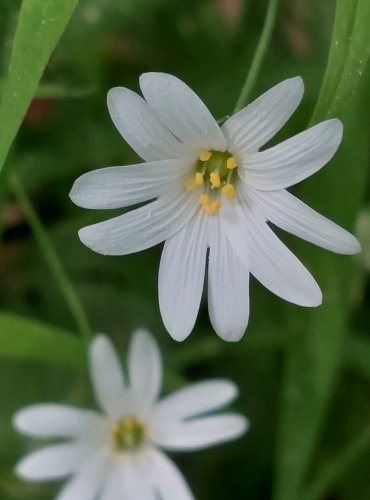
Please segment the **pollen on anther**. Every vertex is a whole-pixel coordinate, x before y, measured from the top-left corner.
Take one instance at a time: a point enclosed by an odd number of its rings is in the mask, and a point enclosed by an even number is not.
[[[187,179],[183,182],[183,188],[184,186],[185,190],[190,191],[196,186],[196,182],[195,177],[191,177]]]
[[[204,194],[202,194],[199,198],[199,203],[203,206],[209,206],[210,204],[210,200],[208,196]]]
[[[231,156],[231,157],[227,159],[226,165],[227,169],[231,170],[235,169],[238,165],[237,166],[237,161],[235,157]]]
[[[220,210],[221,206],[221,202],[218,200],[216,200],[212,202],[210,206],[211,212],[213,214],[217,213]]]
[[[212,154],[209,150],[204,149],[202,150],[201,150],[198,156],[201,161],[204,162],[208,161],[210,158]]]
[[[221,181],[220,176],[218,172],[211,172],[210,174],[210,178],[211,186],[212,188],[216,188],[220,187]]]
[[[204,181],[204,174],[200,172],[197,172],[195,176],[195,182],[196,186],[200,186],[203,185]]]
[[[236,193],[235,189],[233,185],[229,183],[230,184],[225,184],[221,190],[224,195],[228,198],[232,198],[230,199],[236,198]]]

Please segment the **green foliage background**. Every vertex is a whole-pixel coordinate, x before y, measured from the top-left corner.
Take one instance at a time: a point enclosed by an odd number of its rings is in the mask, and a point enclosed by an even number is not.
[[[262,30],[268,2],[253,0],[60,0],[3,0],[0,6],[0,156],[1,180],[0,191],[2,244],[0,258],[0,499],[52,499],[59,485],[24,484],[11,473],[16,459],[40,443],[17,436],[10,426],[11,416],[18,408],[34,402],[53,401],[93,406],[86,370],[85,350],[87,325],[80,302],[93,332],[105,331],[123,351],[134,327],[148,326],[161,344],[167,369],[165,391],[176,388],[187,382],[215,376],[232,378],[242,391],[234,408],[251,418],[251,430],[242,440],[197,453],[174,455],[198,499],[369,500],[370,494],[370,329],[368,273],[361,258],[334,255],[288,236],[280,234],[314,274],[324,291],[324,305],[311,311],[283,302],[252,280],[251,288],[251,318],[247,333],[239,344],[227,344],[218,339],[211,328],[204,302],[193,335],[181,345],[172,341],[162,325],[157,302],[157,272],[161,248],[123,257],[101,257],[81,245],[76,230],[89,223],[107,218],[111,214],[85,211],[74,206],[67,196],[73,181],[83,172],[103,166],[128,164],[137,160],[133,151],[122,140],[109,119],[105,102],[107,89],[120,84],[138,91],[138,76],[144,71],[165,71],[183,78],[203,99],[217,118],[232,113]],[[335,158],[319,173],[293,190],[309,204],[351,231],[368,204],[370,73],[366,65],[370,51],[370,3],[366,0],[292,0],[280,2],[274,33],[252,93],[252,98],[287,77],[302,75],[306,89],[303,103],[273,143],[329,116],[339,116],[345,125],[344,140]]]

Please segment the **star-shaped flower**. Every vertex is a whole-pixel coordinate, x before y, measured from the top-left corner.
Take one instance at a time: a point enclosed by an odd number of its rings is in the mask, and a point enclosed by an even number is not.
[[[111,209],[144,202],[148,203],[121,216],[80,229],[79,235],[82,242],[97,252],[109,255],[122,255],[143,250],[165,240],[159,271],[159,303],[164,325],[175,340],[184,340],[194,327],[200,304],[208,257],[208,304],[211,323],[220,337],[230,341],[239,340],[245,331],[249,316],[249,273],[280,298],[304,306],[318,306],[322,300],[321,290],[309,272],[272,231],[268,222],[310,242],[337,253],[351,254],[360,251],[358,241],[349,233],[311,209],[285,190],[316,172],[332,158],[342,139],[342,123],[336,119],[324,121],[269,149],[260,150],[286,122],[298,106],[303,94],[303,81],[298,77],[286,80],[271,89],[219,126],[199,97],[185,84],[174,76],[160,73],[148,73],[141,76],[140,86],[145,99],[125,88],[113,88],[108,95],[108,106],[112,119],[122,136],[146,163],[120,167],[110,167],[90,172],[77,179],[69,195],[78,206],[97,209]]]
[[[236,399],[237,387],[228,380],[212,380],[194,384],[158,400],[162,379],[160,352],[153,338],[146,331],[138,330],[131,340],[128,357],[128,380],[124,377],[119,360],[109,339],[101,334],[92,342],[90,350],[90,369],[96,400],[103,413],[96,411],[55,404],[40,404],[21,409],[14,417],[14,426],[22,433],[40,438],[53,438],[66,440],[33,452],[21,460],[16,467],[17,474],[26,480],[37,481],[60,479],[71,476],[67,483],[57,496],[56,500],[136,500],[140,499],[189,500],[193,497],[180,471],[159,449],[190,451],[201,449],[237,438],[246,431],[249,422],[241,415],[228,413],[210,414]]]

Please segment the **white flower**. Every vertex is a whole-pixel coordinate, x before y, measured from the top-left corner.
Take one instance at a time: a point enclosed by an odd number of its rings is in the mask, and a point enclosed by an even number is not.
[[[109,255],[122,255],[143,250],[166,240],[159,269],[159,300],[162,317],[167,330],[177,340],[184,340],[194,327],[200,304],[208,255],[208,304],[211,323],[220,337],[230,341],[239,340],[245,331],[249,316],[249,273],[272,292],[286,300],[304,306],[318,306],[322,300],[321,291],[310,273],[270,229],[268,222],[310,242],[337,253],[349,254],[358,252],[360,248],[357,240],[349,233],[308,207],[285,189],[315,173],[331,159],[341,142],[343,125],[336,119],[324,121],[269,149],[259,151],[283,126],[298,106],[303,94],[303,81],[298,77],[287,80],[277,85],[219,126],[204,104],[193,91],[176,77],[160,73],[148,73],[141,76],[140,85],[145,99],[125,88],[113,88],[108,95],[108,106],[112,119],[122,136],[146,163],[121,167],[111,167],[90,172],[82,176],[75,182],[70,196],[77,205],[88,208],[105,209],[117,208],[143,202],[148,204],[110,220],[83,228],[79,233],[81,241],[96,252]]]
[[[158,401],[162,378],[160,352],[153,338],[146,331],[140,330],[134,334],[130,344],[128,358],[128,381],[123,375],[119,360],[108,338],[100,334],[92,343],[90,350],[90,371],[97,403],[104,413],[57,404],[39,404],[21,409],[14,417],[14,426],[22,433],[41,438],[55,438],[67,441],[42,448],[30,454],[21,460],[16,467],[17,474],[26,480],[37,481],[59,479],[72,476],[57,496],[57,500],[185,500],[193,497],[182,475],[175,466],[158,448],[187,451],[201,449],[239,437],[248,427],[247,419],[237,414],[209,414],[234,400],[237,394],[237,387],[228,380],[207,381],[188,386]]]

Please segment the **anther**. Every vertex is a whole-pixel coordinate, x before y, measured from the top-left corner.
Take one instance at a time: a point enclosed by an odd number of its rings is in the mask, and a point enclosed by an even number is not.
[[[226,164],[227,169],[231,170],[235,169],[238,165],[237,164],[236,158],[233,156],[231,156],[231,157],[227,159]]]
[[[197,172],[195,175],[195,182],[196,186],[200,186],[203,185],[204,181],[204,174],[201,172]]]
[[[204,207],[209,206],[210,204],[210,200],[208,196],[204,194],[202,194],[199,198],[199,203]]]
[[[190,177],[183,182],[183,186],[185,190],[190,191],[196,186],[196,181],[195,177]]]
[[[210,206],[211,212],[211,214],[215,214],[216,213],[220,210],[221,206],[221,202],[218,200],[216,200],[212,202]]]
[[[211,188],[219,188],[221,183],[221,181],[220,176],[218,172],[211,172],[210,175]]]
[[[210,158],[212,154],[209,150],[203,149],[202,149],[199,154],[198,156],[201,161],[204,162],[208,161]]]
[[[226,197],[231,199],[236,198],[236,193],[235,189],[233,185],[229,183],[230,184],[225,184],[221,190],[222,192]]]

